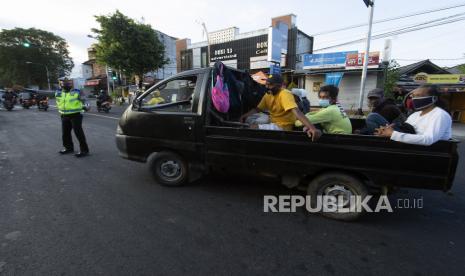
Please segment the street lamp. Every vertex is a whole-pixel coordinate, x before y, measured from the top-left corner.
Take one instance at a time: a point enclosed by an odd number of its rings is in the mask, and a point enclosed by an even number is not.
[[[48,68],[45,64],[32,62],[28,61],[24,62],[27,64],[32,64],[41,65],[45,67],[47,76],[48,90],[51,91],[50,80],[49,76],[49,72]]]

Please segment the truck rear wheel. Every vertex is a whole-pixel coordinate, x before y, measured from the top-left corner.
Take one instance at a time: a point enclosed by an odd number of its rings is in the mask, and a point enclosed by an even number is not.
[[[327,211],[321,210],[321,213],[325,216],[332,219],[348,221],[355,220],[361,217],[364,213],[363,208],[358,208],[355,204],[358,196],[360,201],[364,199],[369,195],[367,189],[361,180],[349,174],[338,172],[333,173],[329,172],[318,176],[311,181],[307,189],[307,193],[310,197],[312,207],[314,208],[321,204],[323,209],[325,206],[325,196],[333,197],[337,199],[336,206],[338,207],[333,211]],[[355,209],[351,209],[348,207],[353,207],[355,205]],[[318,203],[318,200],[322,202]]]
[[[180,156],[172,152],[165,151],[152,154],[148,160],[148,164],[154,178],[156,182],[162,185],[169,186],[179,186],[183,185],[187,182],[188,178],[188,167],[186,161]]]

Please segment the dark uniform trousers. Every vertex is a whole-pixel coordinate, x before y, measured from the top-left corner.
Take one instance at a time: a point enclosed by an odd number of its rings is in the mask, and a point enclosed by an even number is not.
[[[79,113],[74,113],[76,114],[61,115],[62,129],[62,136],[63,144],[64,148],[70,150],[74,150],[74,147],[72,139],[71,131],[73,130],[80,144],[80,151],[83,152],[89,152],[89,151],[82,125],[83,116]]]

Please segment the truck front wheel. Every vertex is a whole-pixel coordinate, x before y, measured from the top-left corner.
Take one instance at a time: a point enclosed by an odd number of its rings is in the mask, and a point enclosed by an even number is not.
[[[156,182],[162,185],[169,186],[180,186],[186,183],[188,179],[188,167],[186,161],[180,156],[172,152],[165,151],[152,154],[148,159],[148,164],[154,178]]]
[[[368,195],[367,189],[361,180],[349,174],[338,172],[329,172],[318,176],[310,182],[307,191],[307,193],[310,197],[312,207],[319,211],[325,216],[329,218],[348,221],[355,220],[362,216],[365,210],[358,203],[364,200]]]

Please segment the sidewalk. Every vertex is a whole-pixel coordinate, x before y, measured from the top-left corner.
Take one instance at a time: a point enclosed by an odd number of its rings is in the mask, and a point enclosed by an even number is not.
[[[465,141],[465,124],[463,123],[453,123],[452,128],[452,137],[456,139],[461,141]]]

